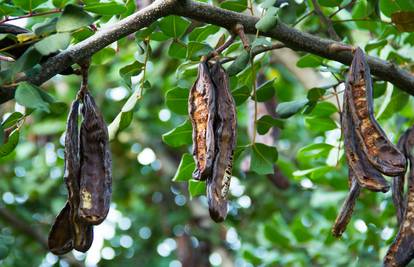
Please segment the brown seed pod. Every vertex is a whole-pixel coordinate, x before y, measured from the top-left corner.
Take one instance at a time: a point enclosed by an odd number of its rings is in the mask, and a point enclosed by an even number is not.
[[[215,114],[215,95],[213,82],[211,80],[209,70],[206,62],[199,63],[197,79],[190,91],[188,103],[188,110],[192,125],[193,131],[192,135],[193,141],[193,154],[196,164],[196,168],[193,174],[193,178],[199,180],[205,180],[210,176],[215,152],[214,146],[215,144],[213,126]]]
[[[340,211],[337,217],[333,226],[332,231],[333,236],[338,237],[342,236],[343,232],[345,231],[348,224],[352,216],[356,202],[360,193],[361,186],[358,183],[353,173],[352,169],[349,169],[349,176],[351,181],[350,190],[345,200],[344,201]]]
[[[384,132],[375,119],[373,111],[372,86],[372,82],[369,67],[366,61],[363,51],[357,47],[350,69],[346,86],[346,90],[350,92],[349,103],[350,109],[356,130],[357,137],[359,138],[362,149],[373,166],[381,172],[390,176],[396,176],[405,172],[406,168],[406,160],[404,156],[389,140]]]
[[[404,192],[405,176],[405,172],[404,174],[400,174],[400,175],[393,178],[392,187],[392,192],[393,202],[396,209],[396,210],[398,225],[400,225],[402,221],[404,213],[405,207],[404,200]],[[407,155],[407,152],[404,147],[407,137],[409,133],[410,129],[409,129],[401,136],[399,140],[397,145],[398,149],[406,155]]]
[[[83,98],[83,108],[82,106],[83,121],[81,125],[80,138],[80,158],[81,166],[80,189],[80,193],[79,216],[82,221],[86,223],[96,225],[101,223],[106,217],[109,210],[112,189],[111,188],[112,179],[111,170],[111,157],[109,149],[109,144],[107,128],[103,119],[91,95],[86,91]]]
[[[54,223],[49,233],[48,240],[48,247],[51,252],[57,255],[61,255],[67,253],[73,249],[73,229],[70,217],[70,207],[68,201],[56,218]]]
[[[414,147],[414,130],[411,128],[404,143],[404,147],[410,162],[410,171],[408,177],[408,192],[407,192],[405,208],[403,218],[399,226],[399,230],[384,259],[384,266],[389,267],[399,267],[406,266],[414,257],[414,157],[412,150]]]
[[[235,103],[230,91],[229,84],[229,79],[227,74],[218,61],[211,67],[211,76],[216,89],[216,97],[217,109],[214,127],[215,145],[215,155],[212,176],[207,179],[207,193],[210,215],[213,220],[217,222],[223,221],[227,215],[227,196],[230,183],[232,169],[233,155],[236,144],[236,130],[237,128]]]
[[[344,138],[345,149],[348,165],[350,169],[354,175],[360,186],[361,186],[375,192],[381,191],[382,192],[387,192],[389,189],[389,184],[383,177],[379,171],[372,166],[366,159],[365,155],[360,149],[360,143],[356,135],[356,131],[355,127],[351,118],[350,104],[349,97],[349,90],[346,90],[344,94],[343,114],[341,117],[341,122]]]

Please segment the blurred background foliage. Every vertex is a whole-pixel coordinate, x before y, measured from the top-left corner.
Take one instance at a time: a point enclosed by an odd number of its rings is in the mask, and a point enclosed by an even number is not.
[[[229,215],[224,223],[216,224],[209,218],[204,184],[189,179],[193,164],[191,155],[191,126],[186,122],[188,90],[196,78],[197,60],[230,36],[225,29],[179,17],[169,16],[107,47],[93,56],[90,71],[90,89],[108,125],[119,115],[123,120],[110,126],[113,163],[113,196],[111,210],[105,222],[95,228],[95,240],[88,253],[74,252],[60,258],[48,252],[45,246],[48,230],[67,198],[67,191],[62,179],[65,123],[69,105],[75,97],[80,84],[80,77],[73,75],[55,77],[41,87],[55,100],[35,107],[25,104],[25,97],[0,105],[1,144],[16,127],[19,132],[18,144],[11,153],[0,158],[0,266],[11,266],[247,266],[379,266],[386,251],[396,233],[396,219],[390,193],[374,193],[364,190],[359,199],[352,219],[343,237],[338,240],[331,236],[330,230],[348,189],[347,172],[340,135],[338,102],[342,102],[343,82],[347,66],[312,55],[284,48],[256,56],[254,70],[249,66],[231,79],[231,87],[238,106],[238,156],[234,165],[229,197]],[[322,13],[331,18],[335,30],[345,43],[362,47],[369,54],[392,62],[410,71],[412,66],[414,34],[397,28],[398,24],[391,18],[396,12],[414,10],[411,0],[377,1],[318,0]],[[61,10],[69,5],[82,6],[80,16],[89,15],[94,27],[81,26],[71,30],[70,43],[60,49],[71,46],[93,34],[94,29],[108,26],[146,5],[152,1],[114,0],[52,0],[0,0],[0,16],[7,22],[33,30],[43,23],[52,27],[40,39],[57,34],[56,19],[63,16]],[[374,78],[375,109],[377,118],[394,144],[402,132],[414,123],[413,100],[393,85]],[[263,8],[277,7],[278,20],[305,32],[327,38],[326,26],[321,23],[310,0],[273,1],[252,1],[254,15],[266,14]],[[254,105],[250,97],[255,76],[259,84],[275,80],[262,88],[257,119],[265,115],[285,117],[258,122],[258,130],[264,133],[274,124],[272,131],[264,135],[257,134],[256,144],[251,145]],[[213,1],[205,2],[240,12],[250,13],[247,0]],[[237,38],[235,43],[223,53],[222,58],[238,56],[244,49]],[[252,45],[268,46],[273,40],[249,36]],[[57,13],[8,21],[13,17],[52,11]],[[9,115],[27,114],[8,125]],[[2,71],[13,67],[13,63],[2,62]],[[267,104],[272,108],[270,113],[261,107]],[[26,84],[32,91],[38,89]]]

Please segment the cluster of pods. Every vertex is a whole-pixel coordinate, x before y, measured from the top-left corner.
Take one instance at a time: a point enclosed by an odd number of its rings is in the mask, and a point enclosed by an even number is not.
[[[414,128],[409,129],[400,139],[397,147],[390,142],[385,133],[375,119],[373,110],[372,83],[370,71],[364,53],[359,47],[354,50],[354,57],[348,75],[344,94],[341,118],[341,124],[344,138],[346,159],[349,167],[348,180],[350,189],[333,226],[332,232],[334,236],[339,237],[343,234],[350,219],[357,199],[362,188],[375,192],[387,192],[390,188],[389,183],[384,179],[383,175],[394,177],[392,185],[393,200],[397,211],[397,217],[400,228],[384,259],[384,266],[406,266],[414,256],[414,191],[412,183],[412,170],[410,172],[408,182],[408,196],[404,198],[404,184],[408,158],[412,168],[413,160],[412,149],[414,145]]]
[[[84,92],[84,86],[73,103],[68,117],[65,140],[65,166],[64,179],[68,192],[68,199],[64,207],[58,215],[49,233],[48,242],[49,250],[53,253],[59,255],[64,254],[74,249],[85,253],[93,243],[93,225],[97,225],[103,222],[107,215],[110,208],[112,176],[111,169],[112,163],[107,128],[102,116],[92,97],[88,91]],[[81,112],[83,118],[79,132],[78,125],[80,103],[82,105]]]

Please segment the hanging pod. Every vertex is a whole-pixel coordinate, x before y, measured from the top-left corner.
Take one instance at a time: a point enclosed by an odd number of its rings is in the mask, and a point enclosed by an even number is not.
[[[215,154],[212,174],[207,181],[207,193],[209,209],[211,218],[217,222],[221,222],[226,218],[227,212],[227,198],[230,182],[232,172],[233,156],[236,145],[236,132],[237,128],[235,103],[230,91],[228,75],[219,62],[217,62],[211,66],[210,74],[215,86],[216,100],[216,113],[214,126],[215,148]]]
[[[197,180],[206,180],[211,174],[215,150],[214,132],[213,127],[216,107],[215,90],[213,83],[211,79],[208,67],[206,62],[202,61],[198,67],[198,75],[196,81],[190,91],[188,102],[188,110],[190,119],[192,124],[193,154],[196,164],[196,168],[193,174],[193,178]]]
[[[89,92],[85,92],[83,98],[83,104],[82,109],[83,119],[80,132],[80,190],[79,218],[84,222],[95,225],[100,224],[106,217],[109,210],[112,190],[111,186],[112,182],[112,175],[111,171],[112,165],[107,128],[102,116]]]
[[[403,154],[391,143],[382,129],[374,117],[373,107],[372,86],[372,82],[369,68],[363,50],[358,47],[355,52],[348,76],[345,90],[349,92],[349,107],[351,115],[355,128],[356,135],[369,162],[377,169],[384,174],[391,176],[396,176],[405,172],[406,168],[406,160]]]

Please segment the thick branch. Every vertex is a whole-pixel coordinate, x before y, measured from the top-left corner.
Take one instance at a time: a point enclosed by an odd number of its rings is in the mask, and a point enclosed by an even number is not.
[[[202,3],[189,0],[158,0],[149,6],[107,28],[101,30],[89,38],[81,42],[51,58],[42,65],[42,69],[39,76],[33,77],[27,77],[29,82],[39,85],[70,66],[74,63],[90,56],[115,41],[151,24],[151,23],[164,16],[172,14],[184,16],[193,19],[227,28],[230,30],[238,23],[243,25],[245,32],[251,34],[255,34],[256,30],[255,25],[259,18],[223,9]],[[352,54],[348,51],[343,51],[339,52],[333,48],[346,45],[332,40],[320,38],[297,30],[279,22],[272,30],[266,33],[259,33],[263,36],[271,37],[282,42],[289,48],[314,54],[349,65],[352,60]],[[404,70],[389,62],[373,57],[367,57],[372,73],[382,79],[390,82],[410,94],[414,95],[414,76]],[[0,88],[0,104],[12,98],[13,94],[6,90],[13,90],[9,88]]]

